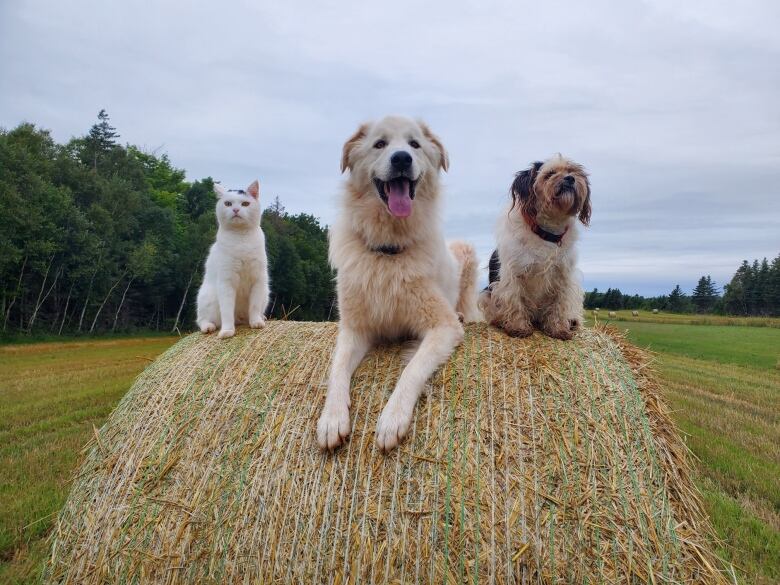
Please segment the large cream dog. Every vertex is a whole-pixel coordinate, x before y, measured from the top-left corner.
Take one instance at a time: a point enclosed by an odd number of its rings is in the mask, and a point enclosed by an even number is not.
[[[326,401],[317,426],[317,440],[322,449],[336,449],[350,433],[350,381],[354,371],[372,345],[388,341],[419,340],[419,345],[404,369],[376,425],[376,443],[385,452],[397,446],[410,428],[414,407],[429,377],[449,356],[464,336],[460,320],[474,321],[479,319],[476,288],[477,262],[474,248],[459,241],[447,245],[443,236],[440,209],[439,169],[448,169],[448,156],[441,142],[424,123],[392,115],[374,123],[364,123],[343,147],[342,171],[349,170],[340,216],[330,233],[329,259],[337,273],[337,292],[340,315],[339,332],[331,366]]]

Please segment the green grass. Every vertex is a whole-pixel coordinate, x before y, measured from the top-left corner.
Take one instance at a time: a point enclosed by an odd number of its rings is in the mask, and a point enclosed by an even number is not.
[[[78,465],[82,448],[92,436],[94,426],[100,426],[137,375],[152,359],[178,339],[171,337],[96,340],[0,346],[0,504],[0,583],[37,583],[42,561],[47,553],[46,537],[67,494],[71,478]]]
[[[633,323],[615,322],[614,326],[630,331],[630,340],[643,347],[649,347],[654,351],[664,354],[684,356],[707,361],[713,361],[725,364],[734,364],[768,370],[776,368],[780,351],[780,330],[768,327],[722,326],[699,326],[651,323]]]
[[[686,314],[662,312],[655,314],[650,311],[637,311],[638,315],[634,317],[631,310],[625,310],[613,311],[616,317],[609,317],[610,310],[603,309],[598,312],[591,310],[586,310],[586,314],[591,319],[596,315],[600,321],[618,321],[645,322],[671,324],[702,325],[744,326],[755,327],[769,327],[780,328],[780,317],[735,317],[722,315],[702,314]]]
[[[780,329],[770,326],[724,324],[719,316],[717,325],[689,322],[693,316],[660,315],[664,322],[649,322],[655,316],[634,320],[629,316],[615,323],[637,345],[657,351],[655,366],[675,418],[697,460],[697,481],[711,519],[722,541],[718,552],[735,565],[741,582],[763,585],[780,582],[780,391]],[[93,425],[99,427],[146,363],[173,343],[178,338],[156,337],[0,346],[0,562],[0,583],[37,583],[41,563],[48,551],[46,540],[81,456],[81,449],[93,434]],[[607,320],[603,310],[598,321]]]
[[[734,564],[742,582],[766,585],[780,582],[780,372],[776,367],[780,353],[780,330],[766,327],[673,325],[619,322],[614,325],[628,331],[628,336],[635,344],[657,351],[655,366],[676,421],[697,459],[698,482],[705,504],[722,543],[719,550],[720,554]]]

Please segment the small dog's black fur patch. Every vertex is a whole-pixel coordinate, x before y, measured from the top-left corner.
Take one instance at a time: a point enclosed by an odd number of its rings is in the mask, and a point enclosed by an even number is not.
[[[497,250],[494,250],[490,258],[489,265],[489,284],[499,281],[500,263]]]

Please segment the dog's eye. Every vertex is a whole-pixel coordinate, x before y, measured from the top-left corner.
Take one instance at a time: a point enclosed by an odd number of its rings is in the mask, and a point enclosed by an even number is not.
[[[224,204],[226,207],[230,207],[232,206],[232,202],[230,201],[225,201]]]
[[[382,149],[387,145],[386,141],[382,140],[378,140],[374,145],[374,148],[378,149]]]
[[[250,202],[246,201],[245,201],[241,203],[242,207],[248,207],[250,204]]]
[[[408,142],[410,146],[415,149],[419,149],[420,148],[420,144],[416,140],[412,140]]]

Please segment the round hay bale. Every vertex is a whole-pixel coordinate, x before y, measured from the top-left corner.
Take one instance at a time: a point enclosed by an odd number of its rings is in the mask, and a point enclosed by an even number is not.
[[[333,323],[269,322],[264,331],[242,330],[230,341],[197,334],[186,337],[147,368],[94,438],[57,523],[43,581],[49,583],[401,583],[483,583],[726,582],[709,547],[710,528],[688,473],[687,452],[672,425],[640,353],[605,329],[584,329],[569,343],[537,335],[520,341],[484,325],[468,326],[463,344],[431,380],[429,394],[418,403],[413,429],[400,448],[385,456],[374,447],[374,424],[402,368],[402,348],[393,345],[370,353],[354,376],[352,388],[352,437],[333,455],[320,453],[313,438],[337,327]]]
[[[637,310],[632,310],[632,316],[634,317],[638,317],[639,313]]]
[[[657,309],[653,309],[652,312],[654,314],[658,314],[659,312],[659,310]]]
[[[615,311],[609,311],[608,316],[611,318],[615,318],[617,315]]]

